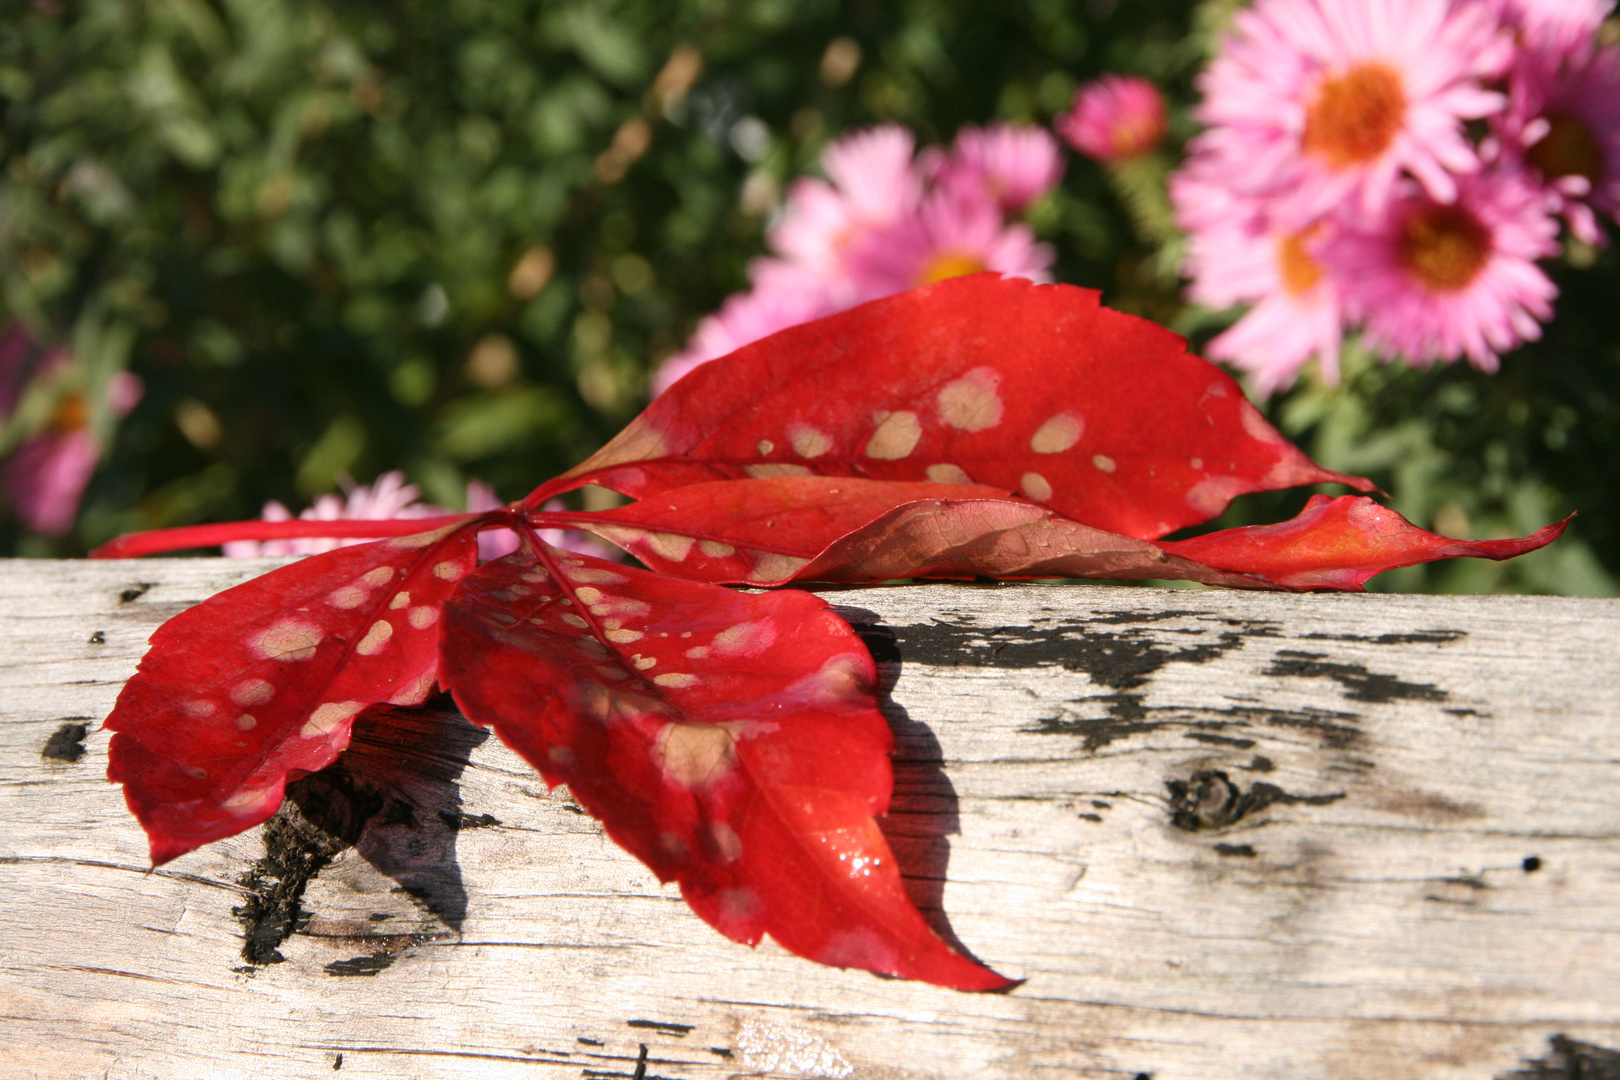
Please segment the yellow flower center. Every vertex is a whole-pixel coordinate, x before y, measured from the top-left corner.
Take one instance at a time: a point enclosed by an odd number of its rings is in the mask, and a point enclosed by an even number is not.
[[[1316,156],[1332,168],[1341,169],[1370,161],[1384,152],[1403,123],[1407,103],[1400,74],[1386,64],[1374,61],[1365,63],[1323,83],[1307,110],[1302,146],[1305,153]]]
[[[1403,226],[1399,241],[1400,262],[1415,278],[1435,291],[1446,292],[1458,291],[1471,284],[1488,262],[1491,249],[1491,233],[1470,211],[1455,205],[1437,205],[1412,216]]]
[[[1603,178],[1605,161],[1601,146],[1589,127],[1580,117],[1567,113],[1555,113],[1547,116],[1550,126],[1549,132],[1526,152],[1526,159],[1549,179],[1572,175],[1583,176],[1595,185]]]
[[[66,434],[85,427],[89,418],[89,410],[84,394],[72,394],[62,399],[52,417],[51,426],[57,433]]]
[[[956,277],[985,271],[987,267],[979,257],[961,252],[942,251],[935,254],[924,263],[917,276],[917,285],[925,285]]]
[[[1323,267],[1306,249],[1305,244],[1311,230],[1289,234],[1277,242],[1277,255],[1279,274],[1284,287],[1290,294],[1299,295],[1308,291],[1318,284],[1323,275]]]

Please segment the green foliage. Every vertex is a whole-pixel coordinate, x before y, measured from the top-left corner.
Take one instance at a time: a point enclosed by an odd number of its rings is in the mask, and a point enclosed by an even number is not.
[[[123,424],[88,494],[74,535],[52,544],[0,523],[0,551],[71,555],[120,531],[256,515],[267,498],[298,505],[344,481],[402,467],[431,500],[456,505],[470,476],[513,498],[583,457],[643,404],[648,373],[745,279],[770,211],[790,178],[812,170],[825,143],[852,127],[897,120],[928,142],[947,141],[961,124],[1002,119],[1048,123],[1083,81],[1113,69],[1152,77],[1168,92],[1175,137],[1189,136],[1192,81],[1234,3],[914,0],[844,5],[822,0],[500,0],[81,0],[73,5],[8,3],[0,46],[0,321],[23,319],[42,340],[72,344],[75,367],[62,383],[93,390],[126,365],[144,379],[147,395]],[[1354,364],[1342,389],[1305,384],[1273,405],[1273,415],[1332,467],[1367,470],[1415,521],[1476,535],[1523,531],[1579,506],[1570,538],[1536,562],[1388,575],[1400,587],[1609,591],[1620,565],[1620,513],[1614,495],[1618,355],[1603,305],[1617,283],[1612,252],[1561,275],[1560,313],[1546,341],[1508,358],[1500,376]],[[1056,279],[1103,289],[1110,303],[1174,324],[1202,342],[1216,325],[1180,303],[1152,167],[1126,177],[1074,157],[1061,191],[1030,210],[1031,223],[1057,250]],[[47,388],[0,427],[0,451],[48,423],[56,391]],[[1248,500],[1225,523],[1270,510],[1267,500]],[[98,410],[91,423],[111,436],[114,418]]]

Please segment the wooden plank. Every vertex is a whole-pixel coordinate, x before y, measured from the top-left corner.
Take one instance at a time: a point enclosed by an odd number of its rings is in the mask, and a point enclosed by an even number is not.
[[[276,562],[199,559],[120,563],[8,562],[0,574],[0,1075],[35,1077],[543,1077],[1180,1078],[1506,1077],[1538,1058],[1533,1076],[1601,1076],[1620,1060],[1620,750],[1620,601],[1509,597],[1290,596],[1076,586],[941,586],[830,591],[882,660],[899,747],[897,807],[886,824],[918,900],[974,954],[1025,983],[1006,995],[972,995],[818,967],[766,944],[754,951],[722,939],[505,748],[450,712],[386,721],[359,736],[347,771],[305,782],[299,811],[148,873],[143,836],[104,777],[106,734],[94,730],[163,618]],[[295,931],[279,941],[276,918],[306,876]],[[284,962],[252,965],[242,955],[248,909],[258,953]],[[69,760],[75,723],[88,726],[79,760]]]

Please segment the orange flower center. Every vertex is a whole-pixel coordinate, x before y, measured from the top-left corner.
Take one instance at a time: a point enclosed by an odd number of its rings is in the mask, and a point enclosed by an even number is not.
[[[917,276],[917,285],[925,285],[956,277],[985,271],[987,267],[981,259],[976,256],[959,252],[943,251],[937,253],[924,263]]]
[[[1603,178],[1605,161],[1601,146],[1588,125],[1580,117],[1567,113],[1556,113],[1548,116],[1550,128],[1547,134],[1526,152],[1527,160],[1549,178],[1577,175],[1585,177],[1595,185]]]
[[[1318,157],[1333,169],[1341,169],[1370,161],[1384,152],[1403,123],[1406,110],[1406,99],[1400,75],[1386,64],[1374,61],[1363,64],[1324,82],[1307,110],[1302,146],[1305,153]]]
[[[66,397],[59,403],[51,421],[52,427],[56,432],[64,434],[79,430],[88,424],[89,410],[85,397],[81,394],[73,394]]]
[[[1464,289],[1476,278],[1488,261],[1491,249],[1491,232],[1472,213],[1457,205],[1436,205],[1411,217],[1404,225],[1399,240],[1399,255],[1402,265],[1418,280],[1435,291],[1448,292]]]
[[[1305,244],[1310,230],[1289,234],[1278,241],[1277,250],[1278,268],[1283,285],[1290,294],[1299,295],[1308,291],[1318,284],[1323,275],[1323,267],[1306,249]]]

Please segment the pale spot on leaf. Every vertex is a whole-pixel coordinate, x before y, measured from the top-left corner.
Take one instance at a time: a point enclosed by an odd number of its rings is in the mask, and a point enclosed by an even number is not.
[[[190,718],[199,719],[209,716],[217,711],[217,705],[212,701],[197,699],[185,702],[181,706],[181,711]]]
[[[571,626],[582,629],[587,628],[589,624],[585,619],[578,615],[571,613],[565,613],[560,616],[561,621]]]
[[[301,737],[312,738],[328,734],[361,711],[364,706],[360,701],[328,702],[319,706],[312,712],[300,730]]]
[[[419,549],[428,547],[447,536],[459,526],[455,525],[449,525],[436,530],[394,539],[389,543],[394,547],[404,549]],[[392,568],[383,567],[378,569],[388,571],[388,577],[384,577],[378,583],[389,580],[392,576],[393,572]]]
[[[1249,487],[1242,478],[1231,476],[1209,476],[1192,487],[1185,496],[1186,503],[1197,512],[1208,517],[1216,516],[1223,511],[1232,498],[1247,491]]]
[[[256,726],[257,722],[254,716],[247,714],[243,714],[236,717],[235,723],[239,730],[245,731],[251,730]]]
[[[1078,417],[1069,413],[1060,413],[1051,417],[1040,426],[1031,438],[1030,445],[1032,451],[1041,454],[1053,454],[1062,452],[1071,448],[1079,441],[1084,429],[1083,421]]]
[[[934,483],[964,485],[974,483],[969,475],[959,466],[951,463],[939,463],[927,467],[925,474],[928,480]]]
[[[186,765],[181,767],[184,773],[194,779],[206,779],[209,775],[207,771],[200,766],[192,765]]]
[[[436,680],[436,672],[430,669],[424,672],[390,698],[391,703],[410,706],[422,704],[430,695]]]
[[[410,609],[407,614],[407,619],[411,627],[420,630],[432,625],[436,622],[439,616],[439,608],[429,605],[421,605]]]
[[[710,827],[710,834],[718,860],[726,865],[735,862],[742,855],[742,841],[737,832],[724,822],[711,822]]]
[[[811,470],[806,466],[794,463],[760,463],[743,466],[743,470],[749,477],[761,479],[802,476],[811,475]]]
[[[344,610],[356,608],[366,602],[367,594],[363,589],[352,586],[344,586],[328,594],[327,601],[333,607]]]
[[[707,540],[702,540],[698,545],[702,553],[712,558],[725,558],[734,555],[736,549],[731,545],[722,542]]]
[[[752,578],[757,581],[768,582],[782,581],[790,578],[809,563],[808,559],[778,553],[762,552],[755,556]]]
[[[1244,399],[1239,406],[1239,417],[1245,432],[1252,438],[1263,443],[1276,444],[1284,441],[1280,433],[1270,424],[1253,404]]]
[[[1000,423],[1003,413],[1003,405],[998,394],[1000,375],[992,368],[982,366],[971,370],[947,385],[940,391],[936,400],[940,417],[945,424],[958,430],[972,432],[986,430]]]
[[[549,580],[549,576],[547,572],[541,569],[530,569],[523,572],[520,576],[521,580],[534,584],[544,583]]]
[[[379,566],[367,572],[359,579],[368,587],[377,587],[390,581],[394,575],[394,568],[387,566]]]
[[[645,670],[657,665],[657,659],[653,657],[646,657],[639,654],[634,654],[632,658],[635,667],[639,670]]]
[[[921,428],[915,413],[908,411],[900,411],[891,413],[880,413],[878,423],[865,448],[865,456],[880,460],[898,460],[907,457],[915,448],[921,436]]]
[[[232,813],[243,813],[251,808],[259,806],[275,794],[273,788],[259,787],[241,789],[218,804],[221,808]]]
[[[1046,478],[1036,471],[1023,474],[1020,480],[1020,488],[1025,495],[1033,501],[1042,502],[1051,498],[1053,490]]]
[[[616,643],[632,643],[642,638],[644,634],[639,631],[624,629],[611,629],[606,631],[604,635],[608,641]]]
[[[249,707],[262,704],[270,700],[274,694],[274,686],[264,679],[248,679],[236,685],[230,693],[230,700],[240,706]]]
[[[620,668],[609,665],[600,665],[593,668],[598,674],[605,678],[616,681],[621,680],[627,677],[627,672]]]
[[[649,615],[652,608],[643,601],[625,597],[609,597],[601,602],[590,606],[589,610],[594,614],[600,616],[626,616],[637,617]]]
[[[748,923],[756,919],[763,910],[764,906],[757,894],[752,890],[745,887],[722,889],[719,894],[719,916],[724,921],[739,923]],[[818,1075],[833,1076],[848,1076],[849,1072],[822,1072]],[[780,1055],[778,1051],[772,1050],[779,1055],[769,1059],[774,1067]]]
[[[591,567],[571,567],[565,570],[565,575],[571,581],[577,584],[622,584],[628,580],[624,576],[610,571]],[[524,575],[526,581],[529,575]]]
[[[1195,470],[1202,470],[1204,466],[1203,460],[1198,457],[1192,457],[1189,462],[1191,468]]]
[[[249,639],[248,643],[250,650],[263,659],[278,661],[302,661],[313,657],[323,636],[322,631],[314,625],[294,620],[288,620],[277,624]]]
[[[1093,465],[1100,471],[1107,473],[1112,473],[1116,470],[1117,466],[1116,462],[1111,457],[1101,454],[1095,454],[1092,459]]]
[[[440,579],[450,581],[458,579],[463,573],[462,567],[454,561],[446,560],[438,563],[433,567],[433,574]]]
[[[669,780],[687,787],[704,786],[724,777],[735,765],[735,753],[732,736],[726,728],[718,726],[671,722],[660,732],[653,746],[654,759]]]
[[[401,591],[392,598],[389,604],[390,610],[397,610],[406,607],[410,602],[411,597],[409,591]]]
[[[594,604],[600,601],[604,594],[598,589],[588,586],[577,588],[575,594],[578,600],[588,605]]]
[[[695,646],[685,650],[685,656],[694,659],[703,659],[708,657],[710,653],[709,647],[705,646]]]
[[[372,624],[364,636],[354,648],[357,653],[364,656],[374,655],[381,651],[393,635],[393,626],[385,620],[378,620]]]
[[[694,685],[698,682],[698,678],[694,675],[686,673],[666,673],[654,677],[652,681],[657,685],[670,688],[685,688]]]
[[[775,448],[775,444],[770,440],[766,439],[761,439],[758,443],[756,448],[759,456],[767,456],[774,452]]]
[[[787,430],[791,445],[795,453],[804,458],[811,459],[824,455],[832,448],[833,442],[829,435],[815,428],[805,425],[792,425]]]
[[[775,628],[769,621],[755,621],[736,624],[716,634],[712,640],[713,650],[723,655],[758,655],[775,642],[777,636]]]

